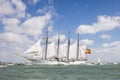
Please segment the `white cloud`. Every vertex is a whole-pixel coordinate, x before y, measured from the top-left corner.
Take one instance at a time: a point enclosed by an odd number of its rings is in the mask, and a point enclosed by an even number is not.
[[[28,3],[35,5],[36,4],[42,0],[29,0]]]
[[[0,58],[5,56],[7,57],[3,60],[5,60],[9,59],[12,55],[15,55],[12,53],[18,52],[23,53],[21,52],[25,50],[23,49],[26,49],[28,45],[32,43],[32,42],[26,34],[21,33],[22,31],[20,27],[21,23],[21,19],[24,18],[25,18],[26,13],[25,9],[26,11],[26,7],[24,3],[20,0],[0,0],[0,19],[1,23],[0,24],[2,24],[1,27],[3,27],[4,30],[0,33],[0,52],[1,50],[0,56],[1,56]],[[20,59],[16,57],[17,59],[15,60],[19,60]],[[11,58],[12,61],[12,58],[16,58],[14,57]],[[1,55],[2,53],[2,57]],[[6,56],[7,55],[9,56]]]
[[[48,28],[52,29],[51,24],[51,14],[47,13],[46,14],[42,16],[33,17],[26,19],[22,24],[19,19],[15,18],[4,18],[2,19],[2,23],[4,26],[5,31],[8,31],[16,33],[24,33],[31,36],[39,36],[37,35],[42,34],[42,29],[47,26],[51,26]]]
[[[31,17],[31,14],[26,14],[26,17],[29,18]]]
[[[32,0],[33,2],[33,4],[35,4],[39,2],[41,0]]]
[[[102,39],[110,39],[111,37],[111,35],[105,34],[104,34],[99,37]]]
[[[94,41],[92,40],[85,39],[80,41],[80,45],[93,45],[94,43]]]
[[[4,25],[5,32],[6,31],[17,33],[21,33],[22,31],[20,27],[19,28],[20,22],[20,20],[16,18],[3,18],[2,21],[3,26]]]
[[[11,32],[3,32],[5,33],[1,33],[0,36],[0,44],[1,42],[0,48],[0,52],[1,50],[0,56],[10,55],[10,56],[6,56],[8,57],[3,61],[6,61],[7,58],[10,58],[11,55],[12,57],[11,59],[12,61],[14,59],[12,59],[13,57],[16,61],[19,62],[18,60],[21,58],[18,56],[16,56],[16,60],[15,57],[12,56],[16,55],[15,54],[15,53],[19,53],[19,54],[23,55],[23,53],[29,46],[29,45],[33,43],[35,41],[30,40],[29,37],[23,34],[19,34]],[[20,59],[23,60],[23,58]],[[1,55],[2,54],[4,55]]]
[[[111,43],[103,43],[102,46],[105,47],[120,47],[120,41],[115,41]]]
[[[37,13],[43,14],[47,12],[48,11],[47,7],[44,7],[39,9],[38,8]]]
[[[120,56],[119,58],[120,52],[119,54],[120,50],[120,41],[113,41],[115,42],[107,43],[102,44],[102,47],[92,49],[92,54],[88,57],[92,60],[95,61],[96,61],[98,57],[100,58],[102,62],[114,62],[118,61],[116,62],[120,61]],[[94,59],[95,60],[93,60],[93,59]]]
[[[49,26],[48,29],[49,33],[50,32],[53,30],[53,26]]]
[[[6,32],[1,34],[0,35],[0,39],[5,42],[12,43],[21,43],[19,44],[24,43],[31,43],[31,42],[26,35],[18,34],[11,32]]]
[[[11,1],[5,0],[0,0],[0,6],[1,4],[0,11],[0,17],[4,16],[5,15],[9,15],[14,13],[14,11],[13,7],[10,2]]]
[[[109,47],[109,44],[107,43],[103,43],[102,46],[105,47]]]
[[[42,14],[48,13],[53,15],[52,16],[58,17],[58,15],[55,11],[55,9],[53,5],[47,5],[37,10],[37,13]]]
[[[17,0],[12,0],[12,2],[13,6],[17,7],[15,8],[15,12],[17,12],[17,16],[20,17],[25,17],[25,13],[26,7],[24,3],[20,0],[15,1]]]
[[[105,47],[101,48],[95,50],[96,53],[103,54],[110,54],[119,53],[120,51],[120,46],[108,47],[108,45],[105,49]]]
[[[4,16],[15,17],[19,17],[17,18],[25,17],[25,13],[26,7],[24,3],[20,0],[15,1],[17,0],[0,0],[0,6],[1,4],[0,9],[0,17],[6,17]]]
[[[51,6],[47,5],[49,6],[44,6],[44,7],[37,10],[37,14],[38,13],[42,14],[47,12],[52,13],[55,11],[54,8],[54,6],[50,5]]]
[[[21,28],[23,31],[25,33],[32,36],[36,36],[40,34],[42,34],[42,29],[50,23],[51,19],[51,14],[47,13],[46,15],[42,16],[33,17],[25,21],[21,26]]]
[[[79,32],[81,34],[94,34],[98,32],[107,31],[113,30],[115,28],[120,27],[120,16],[112,16],[114,17],[106,16],[98,16],[98,22],[94,23],[91,25],[79,25],[77,29],[76,30],[77,34]]]
[[[101,49],[99,50],[95,50],[98,51],[99,51],[99,53],[109,53],[110,54],[115,53],[119,53],[120,49],[120,41],[113,41],[115,42],[107,43],[102,44],[103,47],[98,49]],[[98,53],[98,52],[97,52],[97,53]]]
[[[58,41],[58,35],[59,34],[55,35],[50,38],[49,37],[49,41],[52,41],[50,42],[54,41]],[[59,35],[60,41],[66,40],[65,39],[65,35]]]
[[[2,24],[3,23],[5,25],[16,25],[20,23],[19,19],[15,18],[3,18]]]

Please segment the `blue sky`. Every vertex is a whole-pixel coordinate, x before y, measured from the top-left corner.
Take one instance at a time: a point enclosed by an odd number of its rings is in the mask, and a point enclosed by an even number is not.
[[[80,38],[81,42],[83,42],[89,46],[87,47],[92,49],[92,54],[87,56],[91,61],[96,61],[99,56],[103,61],[110,62],[117,61],[115,62],[120,62],[120,45],[120,36],[119,38],[120,30],[120,0],[15,0],[1,0],[0,3],[0,52],[1,50],[0,56],[0,60],[5,61],[23,61],[25,60],[13,54],[17,52],[22,53],[32,45],[38,40],[45,35],[45,31],[48,26],[50,30],[50,37],[55,37],[59,30],[61,31],[61,35],[63,39],[63,43],[67,38],[68,32],[69,30],[71,33],[71,37],[74,41],[77,40],[77,32],[81,33],[80,34]],[[13,57],[18,57],[17,59]],[[114,60],[113,58],[114,55]]]

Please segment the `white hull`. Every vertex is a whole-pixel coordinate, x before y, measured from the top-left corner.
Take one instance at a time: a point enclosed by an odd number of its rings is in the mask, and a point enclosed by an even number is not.
[[[31,62],[31,64],[41,64],[54,65],[94,65],[92,63],[85,61],[80,61],[68,62],[62,62],[54,61],[42,60],[39,60]]]

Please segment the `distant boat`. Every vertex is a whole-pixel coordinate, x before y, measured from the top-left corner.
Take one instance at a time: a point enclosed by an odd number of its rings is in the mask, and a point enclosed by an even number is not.
[[[99,57],[97,60],[97,65],[104,65],[109,63],[101,62],[101,59]]]
[[[7,67],[7,65],[0,65],[0,68],[5,67]]]
[[[0,68],[5,67],[7,67],[6,63],[4,63],[0,61]]]
[[[112,63],[115,64],[119,64],[116,62]]]
[[[97,65],[98,65],[102,64],[100,58],[98,58],[97,61]]]

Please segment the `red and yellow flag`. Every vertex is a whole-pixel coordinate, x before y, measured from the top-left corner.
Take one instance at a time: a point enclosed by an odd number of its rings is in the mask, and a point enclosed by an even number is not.
[[[90,49],[86,49],[85,52],[87,54],[91,54],[91,50]]]

